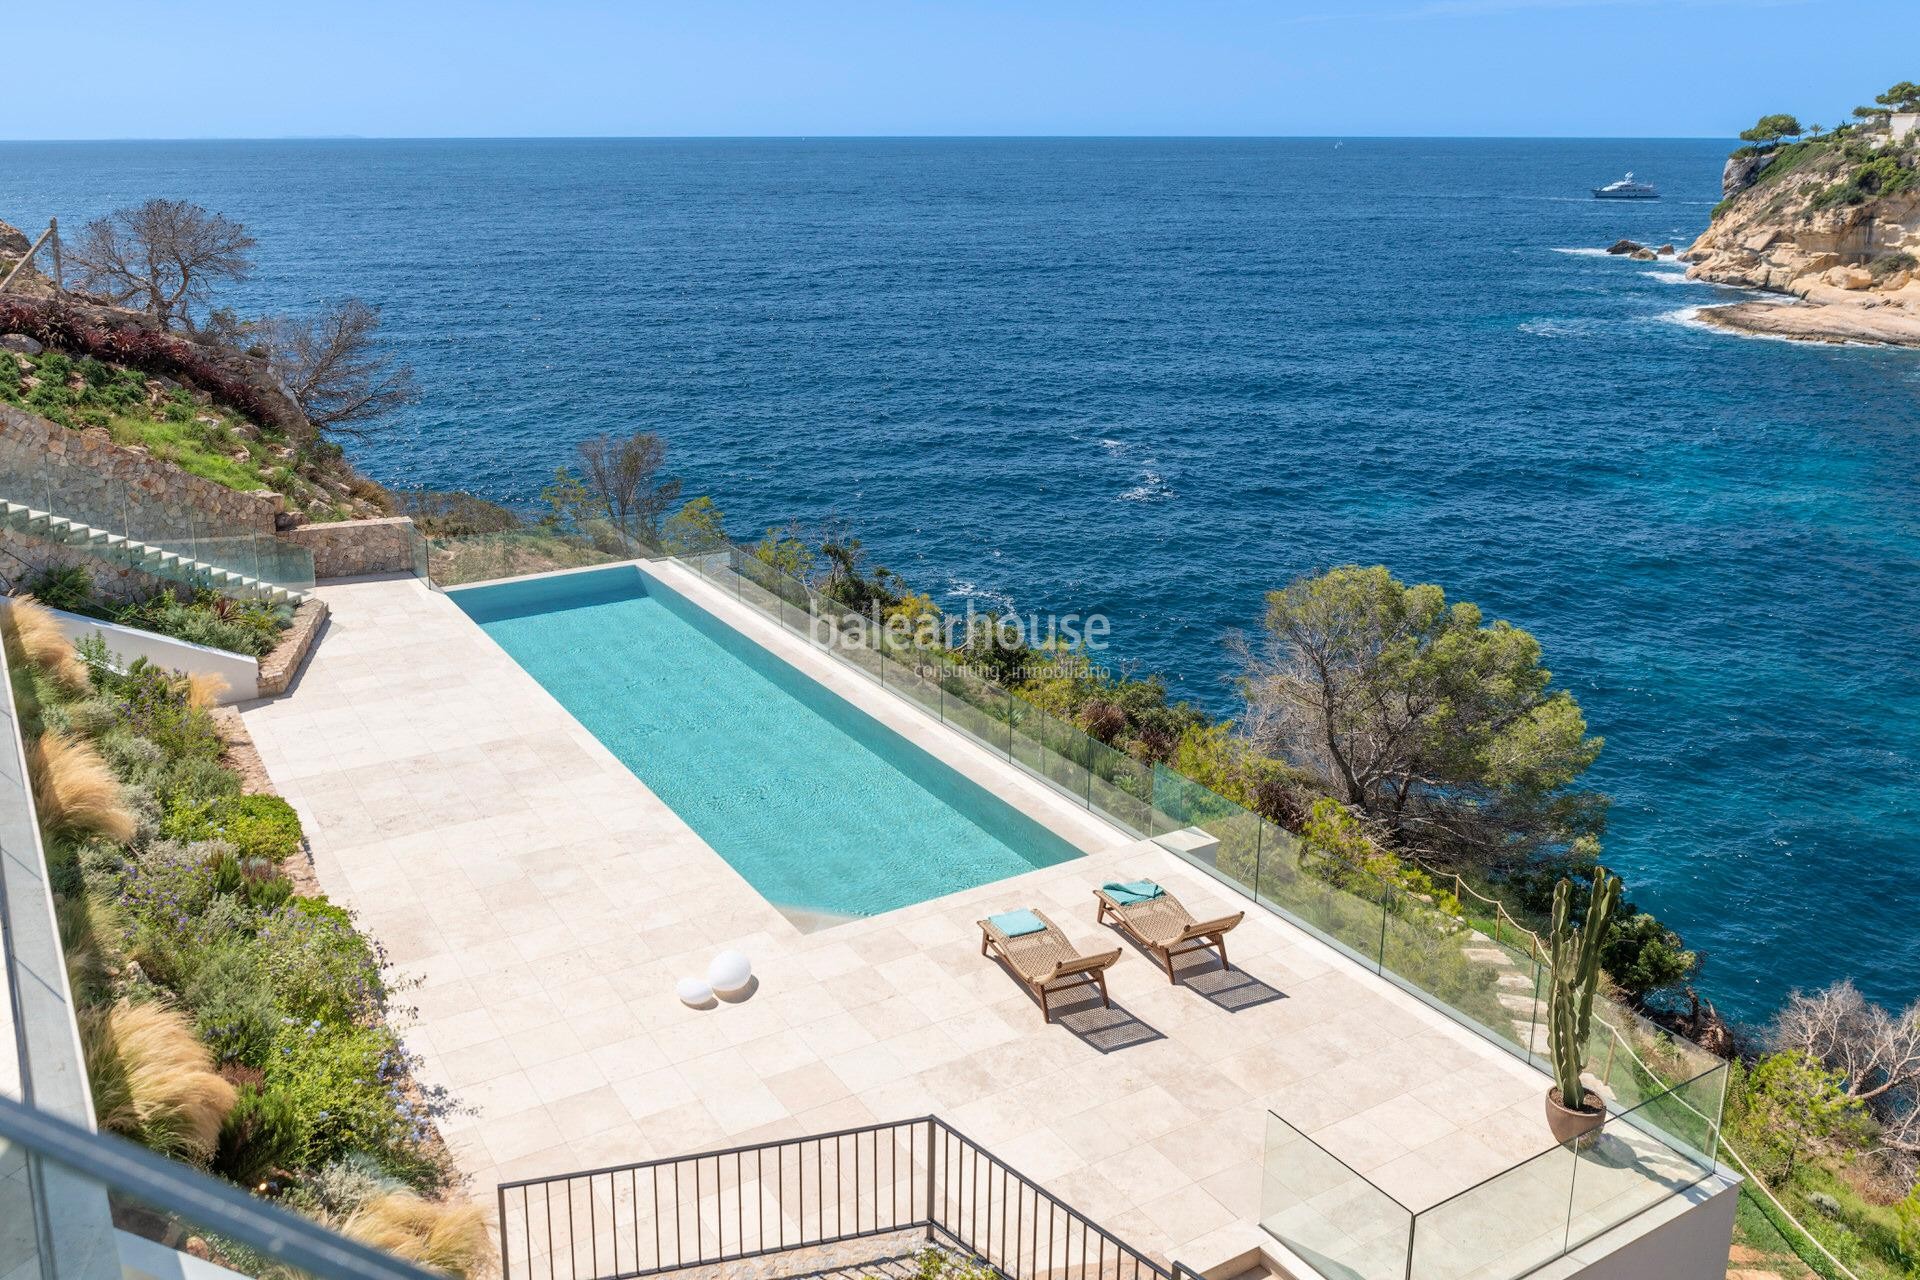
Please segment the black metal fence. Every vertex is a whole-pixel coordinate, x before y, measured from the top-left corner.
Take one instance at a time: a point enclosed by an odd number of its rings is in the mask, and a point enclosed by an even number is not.
[[[929,1117],[501,1185],[498,1192],[502,1263],[505,1280],[617,1280],[873,1240],[879,1254],[894,1236],[901,1253],[929,1242],[985,1262],[1011,1280],[1175,1280],[1185,1268],[1161,1264],[1129,1245],[937,1118]]]

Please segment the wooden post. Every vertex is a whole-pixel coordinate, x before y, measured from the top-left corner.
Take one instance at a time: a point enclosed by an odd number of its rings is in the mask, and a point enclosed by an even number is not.
[[[34,241],[20,260],[0,283],[0,293],[4,293],[7,288],[20,273],[24,271],[35,255],[42,246],[55,231],[55,223],[50,219],[49,228]]]
[[[48,232],[51,242],[51,249],[54,269],[53,274],[56,295],[64,295],[61,247],[56,218],[50,218]]]

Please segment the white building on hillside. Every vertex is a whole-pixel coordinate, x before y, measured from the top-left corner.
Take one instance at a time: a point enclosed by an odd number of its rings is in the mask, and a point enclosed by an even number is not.
[[[1895,112],[1889,116],[1889,129],[1891,140],[1899,141],[1920,130],[1920,112]]]

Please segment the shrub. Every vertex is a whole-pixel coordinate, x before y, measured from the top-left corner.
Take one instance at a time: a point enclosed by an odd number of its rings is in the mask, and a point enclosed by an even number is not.
[[[116,613],[115,622],[213,648],[255,657],[265,656],[278,644],[279,632],[289,623],[281,612],[268,605],[238,602],[205,590],[188,599],[183,599],[170,588],[145,601],[126,606]]]
[[[301,1210],[332,1217],[344,1217],[375,1198],[406,1189],[405,1184],[384,1170],[373,1157],[365,1153],[353,1153],[325,1164],[291,1194],[290,1198]]]
[[[72,693],[87,689],[89,676],[88,667],[75,652],[74,646],[51,613],[29,595],[16,598],[6,610],[0,628],[4,630],[10,660],[31,664],[43,672],[59,687]]]
[[[362,1020],[384,1007],[387,995],[379,957],[341,909],[312,899],[297,898],[261,921],[258,932],[268,976],[284,1010],[298,1019],[317,1019],[342,1023]]]
[[[238,779],[216,760],[198,756],[192,756],[163,766],[158,785],[167,818],[162,831],[173,840],[202,840],[212,838],[213,831],[207,822],[207,816],[215,805],[235,795],[239,785]]]
[[[410,1119],[398,1084],[403,1060],[390,1032],[382,1026],[345,1026],[286,1018],[281,1023],[264,1071],[265,1086],[286,1094],[306,1128],[304,1138],[308,1159],[326,1161],[356,1150],[377,1153],[394,1149],[412,1138]]]
[[[1867,266],[1870,277],[1877,282],[1888,278],[1900,271],[1905,270],[1911,271],[1920,266],[1920,259],[1916,259],[1914,254],[1904,251],[1896,251],[1881,254],[1870,261]]]
[[[347,1217],[338,1228],[344,1235],[408,1260],[463,1278],[479,1277],[492,1272],[495,1260],[490,1229],[482,1209],[470,1202],[432,1201],[407,1192],[395,1192],[370,1200]]]
[[[277,864],[299,850],[302,833],[300,819],[290,804],[274,795],[235,795],[215,803],[208,812],[207,821],[212,832],[232,845],[243,858],[267,859]]]
[[[24,333],[47,345],[79,351],[99,359],[194,383],[218,400],[259,423],[271,423],[285,430],[298,430],[303,424],[290,405],[270,398],[246,378],[222,365],[212,350],[177,335],[151,330],[137,323],[96,323],[62,302],[0,297],[0,332]]]
[[[1086,703],[1078,712],[1077,721],[1080,728],[1090,736],[1104,743],[1110,743],[1126,728],[1127,718],[1124,709],[1114,703],[1102,699]]]
[[[93,593],[92,573],[83,565],[70,565],[48,569],[35,577],[30,585],[31,595],[50,608],[73,612],[85,610],[91,602]]]
[[[457,537],[513,531],[522,527],[522,520],[510,509],[468,493],[458,491],[400,490],[391,493],[392,504],[399,514],[409,517],[421,533],[430,536]]]
[[[223,1121],[235,1103],[235,1087],[213,1070],[211,1058],[182,1013],[155,1003],[136,1005],[124,1002],[83,1012],[78,1023],[99,1126],[133,1139],[160,1153],[201,1164],[215,1151]]]
[[[136,659],[123,674],[100,664],[90,664],[94,682],[119,704],[122,729],[155,742],[169,762],[192,758],[217,760],[224,750],[224,742],[205,708],[194,705],[190,683],[185,676],[158,667],[142,659]],[[236,784],[221,794],[238,789]]]
[[[282,907],[292,896],[292,882],[277,873],[272,862],[263,858],[242,858],[230,851],[224,851],[211,862],[214,889],[216,893],[234,897],[257,911],[274,911]]]
[[[304,1127],[293,1100],[283,1094],[249,1084],[241,1087],[221,1129],[212,1162],[215,1171],[243,1185],[255,1184],[273,1173],[295,1167],[304,1158]]]
[[[123,842],[131,838],[136,830],[135,816],[122,804],[120,783],[105,759],[90,743],[72,736],[51,732],[42,734],[28,753],[29,771],[33,779],[34,799],[42,825],[51,833],[82,834],[92,833]]]
[[[227,938],[206,949],[181,985],[182,999],[193,1012],[197,1032],[219,1061],[259,1068],[265,1065],[282,1017],[255,944],[251,938]]]

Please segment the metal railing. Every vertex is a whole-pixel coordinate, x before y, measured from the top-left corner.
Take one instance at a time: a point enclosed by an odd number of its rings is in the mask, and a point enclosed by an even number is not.
[[[0,1165],[19,1158],[39,1184],[60,1186],[59,1197],[44,1210],[57,1223],[71,1220],[81,1189],[100,1202],[103,1227],[106,1204],[111,1202],[121,1241],[70,1258],[61,1252],[41,1256],[40,1274],[48,1280],[95,1280],[127,1270],[157,1272],[128,1258],[132,1252],[171,1249],[189,1236],[220,1241],[221,1256],[236,1262],[244,1249],[253,1275],[274,1266],[317,1277],[365,1280],[436,1280],[438,1273],[424,1270],[122,1139],[96,1132],[0,1097]]]
[[[933,1115],[914,1119],[500,1185],[497,1195],[504,1280],[624,1280],[809,1250],[823,1251],[821,1266],[862,1265],[934,1243],[986,1263],[1010,1280],[1177,1280],[1185,1268],[1163,1264],[1128,1244]],[[850,1256],[844,1247],[869,1242],[862,1256]]]

